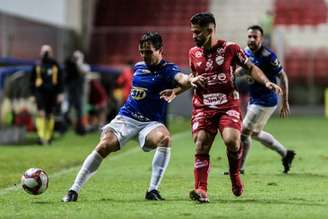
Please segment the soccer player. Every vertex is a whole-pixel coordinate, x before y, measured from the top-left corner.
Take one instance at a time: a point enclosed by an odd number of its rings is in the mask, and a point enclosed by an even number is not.
[[[265,146],[277,152],[282,158],[282,163],[284,168],[283,172],[286,173],[290,170],[295,154],[294,150],[288,150],[268,132],[263,131],[263,129],[269,119],[277,107],[278,102],[278,98],[275,92],[269,90],[264,86],[257,82],[253,82],[249,87],[250,99],[246,115],[243,121],[243,126],[241,139],[244,151],[242,156],[241,167],[241,173],[244,173],[246,159],[251,143],[250,137],[260,142]],[[253,25],[248,28],[248,39],[247,43],[248,47],[244,49],[246,56],[257,66],[264,72],[271,82],[276,83],[278,78],[280,79],[282,91],[282,100],[280,112],[280,117],[287,117],[289,112],[288,93],[288,78],[275,53],[263,45],[263,29],[258,25]],[[237,69],[238,72],[241,69]]]
[[[233,69],[238,65],[247,70],[252,77],[268,89],[281,93],[280,87],[271,82],[258,67],[253,64],[246,58],[242,49],[235,43],[222,40],[218,40],[215,34],[216,25],[214,16],[209,12],[195,14],[191,19],[191,30],[196,46],[190,49],[189,54],[190,65],[192,72],[190,82],[195,88],[193,96],[192,127],[192,132],[194,141],[196,148],[195,152],[194,171],[194,189],[190,193],[190,198],[201,203],[209,201],[207,192],[208,176],[210,164],[210,158],[209,153],[215,137],[219,129],[222,138],[227,148],[227,155],[229,163],[229,173],[232,185],[232,191],[235,196],[240,196],[243,191],[243,185],[240,176],[240,162],[242,151],[240,144],[240,136],[241,124],[240,105],[238,93],[235,89],[233,81]],[[162,92],[162,97],[170,102],[175,96],[184,90],[178,87],[174,89]]]
[[[152,172],[149,187],[146,192],[145,199],[150,200],[164,200],[158,190],[162,178],[168,165],[170,158],[170,150],[171,138],[168,130],[163,123],[165,108],[168,103],[164,100],[160,99],[160,92],[166,89],[175,87],[176,85],[185,86],[189,80],[187,75],[181,73],[177,65],[168,62],[163,59],[163,45],[161,36],[155,32],[147,32],[141,38],[139,44],[139,52],[144,61],[140,62],[135,65],[131,92],[125,104],[121,107],[117,116],[108,124],[103,127],[100,140],[95,149],[85,160],[72,186],[62,200],[66,202],[76,201],[82,185],[94,174],[99,167],[103,159],[107,157],[110,153],[120,150],[131,138],[138,136],[139,144],[141,149],[146,152],[156,149],[152,163]]]
[[[33,67],[31,78],[31,89],[36,101],[38,112],[36,119],[36,126],[38,137],[39,137],[38,142],[40,145],[50,144],[54,129],[55,122],[54,117],[55,110],[58,103],[62,102],[63,98],[63,75],[61,70],[56,60],[52,56],[52,48],[48,45],[42,45],[40,53],[41,58]]]

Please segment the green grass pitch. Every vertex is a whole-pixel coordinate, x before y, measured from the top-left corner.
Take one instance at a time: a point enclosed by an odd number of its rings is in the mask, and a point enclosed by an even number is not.
[[[161,194],[168,200],[160,202],[152,202],[144,200],[144,195],[148,186],[151,169],[152,152],[144,153],[137,147],[135,141],[130,142],[123,150],[113,154],[105,160],[97,173],[82,189],[78,202],[74,203],[61,203],[61,199],[72,183],[81,163],[97,142],[99,134],[92,134],[81,138],[71,133],[57,140],[50,146],[23,145],[19,146],[0,146],[0,218],[159,218],[267,218],[328,218],[328,120],[318,117],[294,117],[287,119],[272,118],[266,129],[288,147],[295,150],[297,154],[291,171],[289,175],[282,174],[282,167],[280,157],[275,153],[257,143],[253,144],[247,164],[246,173],[243,177],[245,188],[244,194],[238,199],[232,195],[229,178],[222,173],[228,169],[224,146],[218,135],[211,152],[211,170],[209,178],[209,204],[197,204],[189,200],[188,193],[193,187],[193,159],[194,147],[191,136],[189,121],[181,119],[170,120],[173,139],[173,147],[171,161],[160,188]],[[39,196],[32,196],[26,193],[20,188],[19,182],[22,172],[31,167],[40,167],[46,170],[50,177],[49,188],[45,193]]]

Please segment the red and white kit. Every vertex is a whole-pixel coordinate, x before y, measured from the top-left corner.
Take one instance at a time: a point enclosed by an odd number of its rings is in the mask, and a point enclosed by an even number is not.
[[[209,51],[202,48],[196,47],[191,48],[189,52],[189,62],[194,76],[198,76],[201,75],[205,77],[207,82],[205,88],[199,87],[195,88],[192,101],[193,102],[192,121],[192,129],[193,133],[202,130],[215,134],[219,128],[221,133],[226,126],[240,130],[242,121],[240,109],[239,95],[235,88],[233,80],[234,80],[233,73],[236,65],[243,66],[247,63],[247,58],[238,44],[221,40],[218,40],[217,44],[212,47]]]

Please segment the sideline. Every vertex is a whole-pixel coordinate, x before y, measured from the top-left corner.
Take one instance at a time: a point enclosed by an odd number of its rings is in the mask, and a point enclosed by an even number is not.
[[[49,179],[53,179],[77,170],[81,167],[81,164],[65,169],[63,169],[49,176]],[[129,155],[139,151],[141,151],[139,147],[138,146],[126,151],[111,158],[110,157],[110,161],[114,161],[122,158]],[[21,187],[20,183],[19,183],[12,186],[6,188],[0,189],[0,196],[2,196],[11,192],[13,192],[19,190]],[[173,143],[173,145],[175,140],[185,137],[191,134],[191,131],[189,130],[187,131],[181,132],[176,134],[172,136]]]

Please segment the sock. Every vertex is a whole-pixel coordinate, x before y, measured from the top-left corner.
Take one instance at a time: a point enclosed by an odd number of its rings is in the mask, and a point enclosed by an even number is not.
[[[241,146],[243,147],[243,151],[240,163],[240,169],[243,170],[245,169],[245,164],[247,157],[249,151],[251,146],[251,141],[250,136],[246,135],[243,135],[242,133],[241,138]]]
[[[231,150],[227,149],[227,154],[229,165],[229,173],[232,174],[238,173],[239,175],[241,161],[243,150],[243,149],[241,146],[238,151],[234,152],[235,151],[229,151]]]
[[[85,160],[82,166],[75,179],[74,183],[70,189],[75,191],[78,193],[86,181],[92,176],[93,176],[100,165],[103,159],[100,154],[99,155],[97,151],[93,151]]]
[[[53,117],[51,117],[45,120],[47,121],[45,122],[46,126],[45,130],[46,130],[44,138],[45,138],[45,140],[49,141],[51,138],[53,134],[54,126],[55,122]]]
[[[199,189],[199,188],[205,191],[207,191],[207,186],[208,178],[210,163],[210,156],[207,154],[197,154],[195,155],[194,172],[194,177],[195,189]]]
[[[45,140],[45,118],[43,117],[39,117],[39,115],[36,119],[36,127],[38,136],[41,140]]]
[[[169,163],[171,154],[170,152],[171,148],[167,147],[157,147],[156,151],[153,158],[152,165],[152,171],[150,183],[148,190],[149,191],[154,190],[158,190],[158,188],[165,172]]]
[[[265,146],[270,149],[275,151],[281,155],[283,157],[285,157],[287,153],[287,149],[271,135],[271,134],[264,131],[261,131],[258,135],[253,137],[256,140],[260,142]]]

